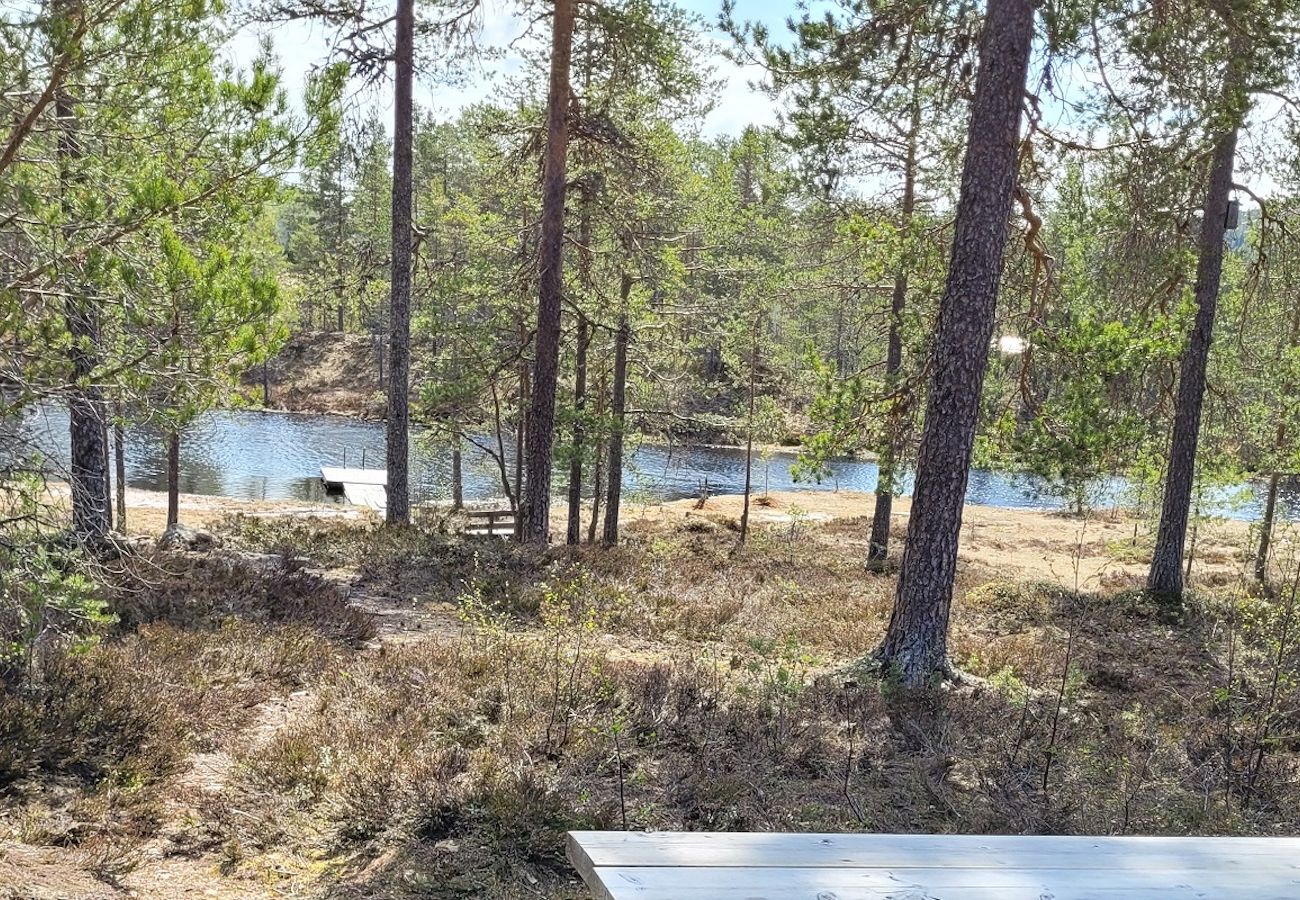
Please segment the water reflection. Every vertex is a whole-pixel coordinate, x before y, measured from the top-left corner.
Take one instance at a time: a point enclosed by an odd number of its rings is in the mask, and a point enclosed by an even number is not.
[[[223,411],[206,414],[185,430],[181,444],[181,488],[182,492],[256,499],[328,500],[318,479],[321,465],[382,468],[384,459],[385,425],[339,417],[251,411]],[[642,445],[630,449],[624,474],[625,492],[635,502],[695,496],[705,478],[715,493],[734,493],[743,490],[744,452],[738,449],[696,446]],[[795,482],[789,473],[795,455],[780,451],[756,457],[754,471],[755,490],[874,490],[878,476],[874,461],[841,459],[831,466],[832,474],[820,483]],[[1062,505],[1041,483],[1026,475],[975,469],[970,476],[966,500],[971,503],[1019,509],[1053,509]],[[18,434],[47,457],[47,465],[57,474],[66,468],[68,457],[68,415],[61,407],[43,406],[30,412],[18,427]],[[127,482],[135,488],[165,490],[164,436],[153,429],[141,427],[128,430],[126,445]],[[412,485],[418,500],[450,499],[450,452],[436,445],[417,429],[412,442]],[[466,499],[500,498],[503,493],[495,460],[474,447],[466,447],[463,469]],[[1263,509],[1262,485],[1251,484],[1215,492],[1204,505],[1208,512],[1246,520],[1258,519]],[[1279,506],[1289,519],[1300,515],[1300,483],[1285,483]],[[1102,505],[1123,502],[1127,485],[1122,479],[1111,479],[1099,487],[1098,496]],[[562,491],[564,472],[557,472],[556,491]],[[901,485],[905,494],[912,490],[910,474]]]

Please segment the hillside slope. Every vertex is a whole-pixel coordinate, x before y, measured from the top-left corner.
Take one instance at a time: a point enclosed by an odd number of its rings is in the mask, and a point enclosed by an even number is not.
[[[368,335],[321,332],[295,334],[268,364],[266,373],[269,390],[268,408],[298,412],[339,414],[367,418],[383,418],[384,394],[380,379],[380,360],[374,339]],[[261,403],[263,375],[260,367],[245,375],[244,386],[251,399]]]

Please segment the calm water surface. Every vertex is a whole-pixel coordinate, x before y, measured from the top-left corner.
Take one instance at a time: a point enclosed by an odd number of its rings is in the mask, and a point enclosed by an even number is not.
[[[206,414],[184,431],[181,444],[180,487],[182,492],[256,499],[324,499],[319,476],[321,465],[383,468],[385,424],[341,417],[252,411],[223,411]],[[706,477],[714,494],[743,491],[744,452],[730,448],[641,444],[626,455],[625,488],[632,500],[664,500],[696,495]],[[820,482],[796,482],[789,473],[795,454],[778,451],[754,458],[755,490],[874,490],[878,472],[875,462],[857,459],[838,460],[831,465],[833,474]],[[1041,482],[1029,476],[977,469],[971,473],[966,502],[1015,509],[1055,509],[1062,505]],[[28,413],[17,429],[27,447],[43,455],[48,468],[57,475],[68,461],[68,417],[65,409],[46,405]],[[417,428],[411,444],[412,488],[419,500],[450,499],[450,453]],[[143,427],[128,431],[126,451],[127,482],[135,488],[165,490],[165,450],[161,434]],[[495,463],[483,452],[467,447],[463,469],[466,499],[500,498],[503,494]],[[1263,508],[1263,484],[1248,483],[1235,490],[1218,490],[1206,505],[1216,514],[1247,520],[1259,519]],[[1284,487],[1279,510],[1289,518],[1300,516],[1300,485],[1293,481]],[[1126,484],[1120,478],[1098,486],[1099,503],[1106,505],[1125,501]],[[557,491],[563,489],[564,473],[557,473]],[[903,493],[911,493],[910,474],[903,484]]]

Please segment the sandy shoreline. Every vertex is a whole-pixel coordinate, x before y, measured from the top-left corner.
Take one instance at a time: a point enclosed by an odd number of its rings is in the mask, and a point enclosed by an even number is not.
[[[959,562],[1010,577],[1043,580],[1086,589],[1137,585],[1146,574],[1150,542],[1148,524],[1106,511],[1084,518],[1060,513],[968,505],[964,509]],[[817,539],[859,544],[864,557],[874,494],[849,491],[776,491],[752,496],[751,525],[782,535],[817,535]],[[374,512],[340,503],[287,500],[258,500],[189,494],[180,494],[180,521],[191,526],[210,527],[230,514],[270,517],[311,517],[362,522],[376,520]],[[1197,528],[1194,578],[1214,585],[1236,581],[1249,567],[1254,536],[1248,523],[1212,519]],[[694,498],[661,503],[628,503],[623,511],[630,535],[636,533],[637,525],[703,518],[721,527],[734,527],[741,514],[743,498],[739,495],[716,495],[701,507]],[[159,535],[165,527],[166,493],[132,488],[127,491],[127,531],[133,534]],[[894,499],[892,532],[896,551],[905,535],[910,498]],[[552,510],[552,529],[559,535],[566,511],[559,503]],[[66,503],[66,485],[50,486],[57,499]],[[1286,531],[1280,541],[1295,537]]]
[[[958,565],[974,565],[1011,578],[1042,580],[1087,590],[1141,583],[1148,569],[1150,539],[1147,524],[1108,510],[1083,517],[1057,512],[1023,510],[968,504],[964,507]],[[788,491],[755,496],[750,515],[754,524],[771,527],[814,525],[839,539],[860,543],[864,559],[875,494],[847,491],[832,492]],[[1216,583],[1237,578],[1249,563],[1252,533],[1249,524],[1232,520],[1212,520],[1198,527],[1195,576]],[[729,494],[711,498],[703,509],[695,510],[696,500],[688,499],[655,506],[635,507],[637,517],[700,516],[739,519],[744,498]],[[909,497],[895,497],[892,509],[892,551],[895,555],[905,536],[911,502]]]

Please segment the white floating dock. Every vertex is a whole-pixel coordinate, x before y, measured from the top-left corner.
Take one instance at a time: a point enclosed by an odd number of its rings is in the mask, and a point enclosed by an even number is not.
[[[321,467],[321,479],[328,488],[342,489],[345,497],[349,503],[382,512],[386,510],[386,471],[382,469],[366,469],[335,467]]]
[[[362,506],[381,512],[386,511],[386,487],[382,485],[344,483],[343,488],[345,499],[353,505]]]

